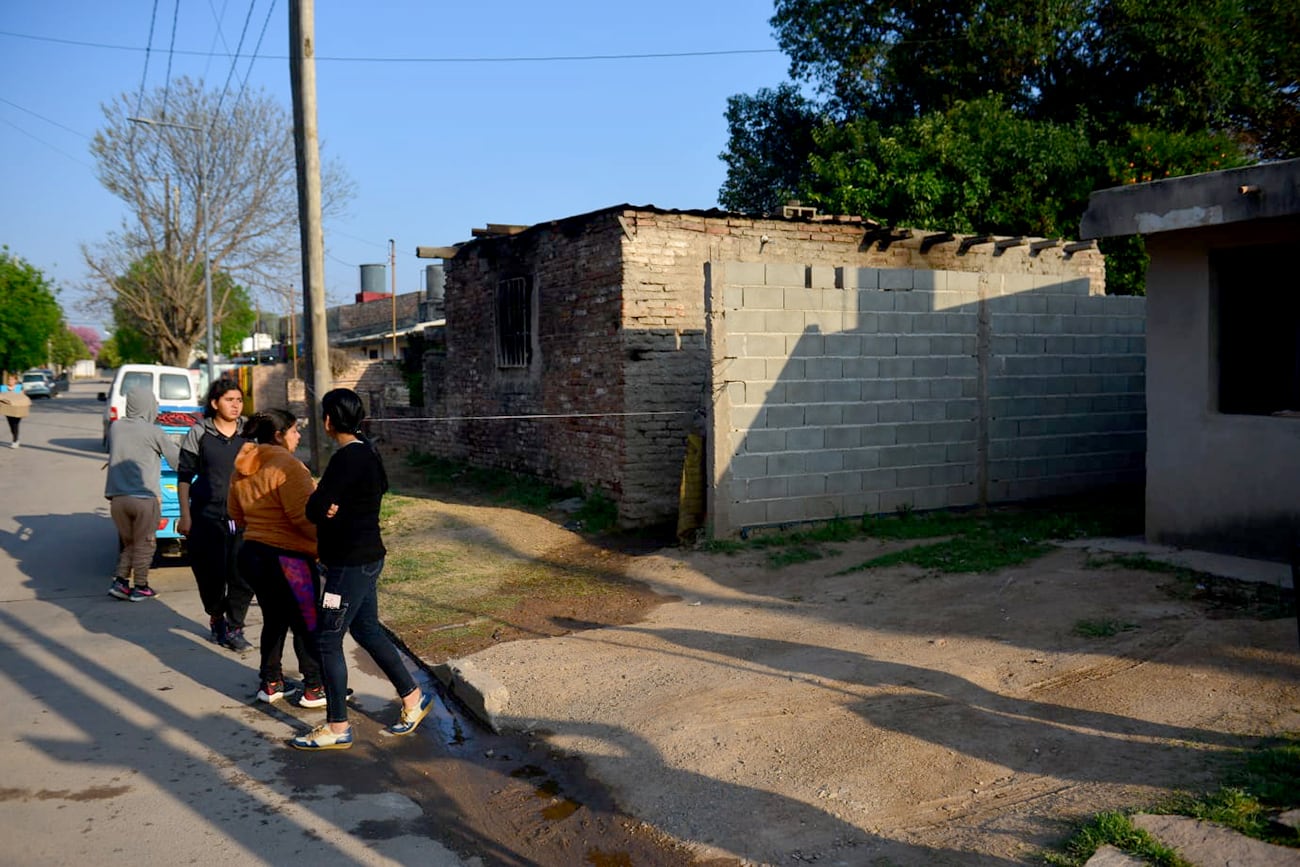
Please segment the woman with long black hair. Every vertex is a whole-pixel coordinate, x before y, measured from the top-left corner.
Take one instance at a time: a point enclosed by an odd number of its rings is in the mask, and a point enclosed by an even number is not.
[[[326,393],[321,400],[324,429],[338,447],[308,502],[306,515],[317,527],[318,551],[325,574],[317,636],[326,694],[326,723],[291,740],[292,747],[304,750],[348,749],[354,741],[346,705],[348,671],[342,648],[346,633],[368,652],[392,684],[403,704],[398,721],[384,730],[387,735],[410,735],[429,712],[433,694],[422,691],[402,660],[401,654],[379,624],[377,586],[386,553],[379,527],[380,504],[389,484],[379,452],[359,433],[365,410],[359,395],[345,387]]]
[[[245,425],[241,434],[247,441],[234,460],[234,474],[229,486],[228,512],[244,536],[238,555],[239,572],[255,591],[262,611],[258,700],[270,703],[278,700],[286,694],[282,668],[282,655],[287,634],[292,631],[304,688],[294,701],[301,707],[322,707],[326,704],[319,661],[314,645],[319,587],[316,526],[305,515],[308,499],[315,486],[308,468],[293,455],[301,439],[296,417],[286,410],[274,408],[256,412]]]

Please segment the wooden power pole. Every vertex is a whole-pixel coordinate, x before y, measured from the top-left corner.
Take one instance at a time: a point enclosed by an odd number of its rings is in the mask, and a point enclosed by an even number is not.
[[[290,70],[293,100],[294,128],[304,291],[304,332],[308,377],[306,398],[312,470],[318,473],[323,471],[322,459],[325,436],[320,414],[320,398],[332,388],[326,316],[320,162],[317,122],[314,23],[314,0],[290,0]]]

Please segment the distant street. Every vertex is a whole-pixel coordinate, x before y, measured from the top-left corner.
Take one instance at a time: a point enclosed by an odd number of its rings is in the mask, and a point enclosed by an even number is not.
[[[464,862],[433,840],[421,806],[395,787],[367,782],[365,769],[387,764],[379,750],[419,750],[415,738],[396,747],[377,745],[376,726],[367,718],[357,719],[360,744],[348,753],[303,756],[283,745],[291,734],[324,718],[321,712],[255,702],[257,652],[240,657],[206,641],[207,624],[189,570],[183,566],[157,569],[152,576],[160,598],[139,603],[116,601],[107,594],[117,546],[102,493],[106,455],[101,451],[100,383],[76,383],[67,395],[37,402],[22,426],[22,448],[9,449],[7,429],[0,438],[0,728],[0,824],[6,841],[0,863],[24,865],[269,863],[460,865]],[[392,705],[387,682],[354,670],[355,703],[378,718]]]

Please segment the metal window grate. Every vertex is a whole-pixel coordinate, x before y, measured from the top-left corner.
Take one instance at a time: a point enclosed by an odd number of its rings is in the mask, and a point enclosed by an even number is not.
[[[532,293],[531,281],[523,276],[500,281],[497,286],[496,309],[497,352],[498,366],[510,368],[529,367],[532,355],[531,327],[532,319]]]

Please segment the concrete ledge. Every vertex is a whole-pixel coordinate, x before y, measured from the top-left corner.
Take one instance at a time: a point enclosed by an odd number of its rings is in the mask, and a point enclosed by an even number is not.
[[[1115,847],[1108,845],[1103,845],[1098,848],[1093,856],[1086,862],[1085,867],[1146,867],[1147,862],[1142,859],[1132,856]]]
[[[433,667],[433,673],[449,692],[462,702],[471,713],[494,732],[498,734],[501,730],[498,720],[507,707],[509,698],[508,689],[493,676],[466,659],[452,659]]]
[[[1256,867],[1295,867],[1300,861],[1300,850],[1270,844],[1244,836],[1222,826],[1181,816],[1138,814],[1132,817],[1133,825],[1146,831],[1193,864],[1200,865],[1249,865]]]

